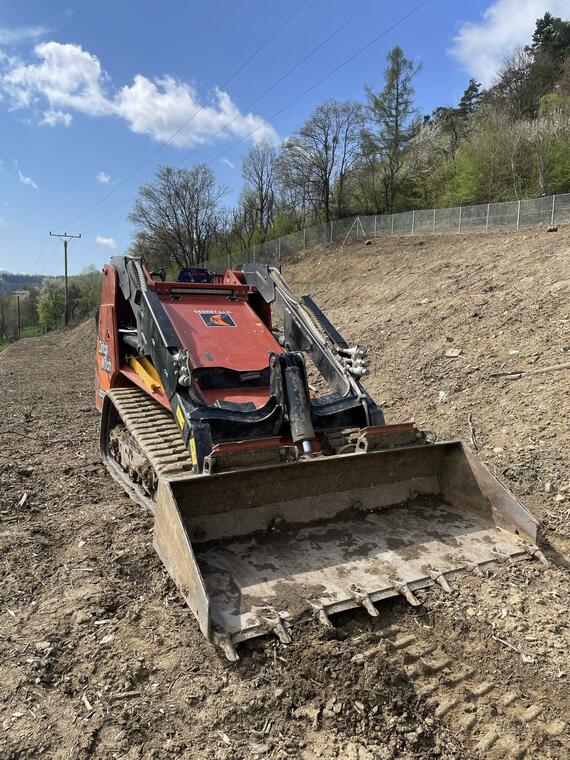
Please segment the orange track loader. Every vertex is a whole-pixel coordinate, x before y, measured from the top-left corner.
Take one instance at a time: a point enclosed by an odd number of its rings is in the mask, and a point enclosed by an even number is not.
[[[257,264],[215,275],[204,269],[183,269],[175,282],[150,273],[139,257],[114,257],[104,270],[102,301],[98,315],[96,401],[101,413],[101,452],[108,469],[135,501],[154,512],[154,544],[160,557],[198,621],[204,636],[235,661],[238,642],[271,632],[288,643],[296,622],[313,616],[330,628],[333,613],[358,606],[377,616],[376,602],[398,595],[417,606],[416,590],[436,584],[448,591],[451,577],[464,570],[478,573],[495,562],[533,556],[546,561],[536,545],[538,522],[465,446],[458,441],[431,443],[413,424],[385,425],[383,413],[360,383],[367,370],[364,349],[347,343],[309,296],[295,297],[277,268]],[[312,389],[315,382],[324,389],[319,395]]]

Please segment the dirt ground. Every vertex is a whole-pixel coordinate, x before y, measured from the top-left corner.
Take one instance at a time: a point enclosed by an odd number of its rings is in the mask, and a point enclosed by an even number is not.
[[[366,383],[392,423],[412,418],[441,437],[458,437],[473,442],[481,456],[542,522],[542,546],[551,563],[548,567],[532,560],[498,567],[489,577],[458,576],[449,595],[437,588],[418,593],[423,603],[417,610],[398,600],[382,604],[379,619],[358,611],[338,617],[332,635],[310,624],[297,628],[292,645],[262,639],[243,648],[240,662],[231,665],[206,643],[151,546],[152,519],[129,501],[99,463],[98,417],[93,405],[94,324],[88,322],[71,331],[19,342],[0,354],[0,757],[5,758],[142,758],[344,760],[443,758],[566,758],[570,752],[570,561],[570,432],[570,369],[509,379],[500,373],[537,369],[570,361],[570,229],[555,233],[536,232],[384,240],[337,249],[315,249],[286,264],[285,273],[298,292],[310,292],[345,336],[368,347],[372,372]]]

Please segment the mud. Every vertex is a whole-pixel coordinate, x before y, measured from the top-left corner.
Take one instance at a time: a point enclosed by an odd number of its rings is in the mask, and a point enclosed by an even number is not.
[[[543,523],[543,549],[552,563],[547,567],[531,560],[499,566],[483,579],[467,574],[453,577],[451,595],[438,588],[416,592],[423,605],[415,610],[400,600],[383,603],[375,620],[361,610],[337,616],[338,629],[330,634],[310,622],[299,628],[290,646],[269,638],[243,646],[241,662],[230,666],[204,640],[151,547],[151,519],[129,501],[100,465],[97,444],[98,417],[93,407],[93,326],[91,322],[67,333],[22,341],[0,355],[0,523],[0,756],[7,758],[189,758],[223,760],[266,758],[368,760],[391,758],[563,758],[569,755],[570,598],[568,521],[570,506],[569,456],[570,376],[567,371],[507,380],[492,373],[562,363],[568,356],[570,231],[388,241],[336,251],[319,250],[288,267],[293,286],[310,292],[347,337],[369,346],[373,373],[366,382],[393,422],[412,418],[444,437],[474,438],[481,455]],[[449,344],[463,351],[456,360],[444,357]]]

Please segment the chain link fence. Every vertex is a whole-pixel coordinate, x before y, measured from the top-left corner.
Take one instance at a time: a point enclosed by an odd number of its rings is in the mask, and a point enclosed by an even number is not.
[[[360,216],[336,220],[306,228],[227,255],[210,261],[209,265],[211,269],[239,268],[246,263],[256,262],[272,264],[280,264],[282,260],[302,250],[318,244],[345,243],[351,240],[398,235],[425,235],[446,233],[481,232],[504,230],[515,230],[570,223],[570,193],[523,200],[426,210],[416,210],[395,214]]]

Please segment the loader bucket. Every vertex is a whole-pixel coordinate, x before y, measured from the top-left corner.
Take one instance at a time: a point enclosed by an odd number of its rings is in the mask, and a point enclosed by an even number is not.
[[[418,604],[414,591],[437,583],[449,591],[449,577],[466,569],[477,573],[496,561],[509,561],[536,552],[537,522],[468,448],[456,441],[318,458],[306,461],[159,482],[154,532],[156,549],[194,613],[206,638],[222,644],[228,656],[235,659],[235,643],[272,631],[287,642],[293,622],[313,614],[327,626],[331,614],[360,605],[377,616],[376,601],[402,594],[410,604]]]

